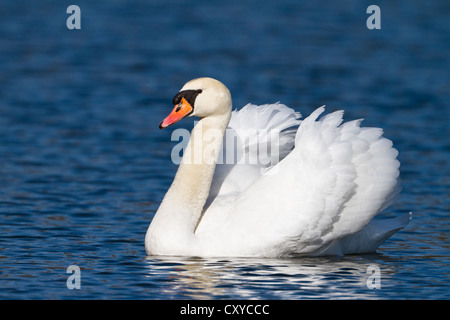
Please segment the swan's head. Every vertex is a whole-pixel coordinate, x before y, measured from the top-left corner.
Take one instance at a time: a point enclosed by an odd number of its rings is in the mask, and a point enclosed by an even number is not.
[[[186,83],[173,99],[173,103],[175,106],[172,112],[160,123],[159,127],[162,129],[188,116],[197,116],[201,118],[217,115],[225,115],[230,113],[232,108],[231,95],[227,87],[217,80],[210,78],[197,78]]]

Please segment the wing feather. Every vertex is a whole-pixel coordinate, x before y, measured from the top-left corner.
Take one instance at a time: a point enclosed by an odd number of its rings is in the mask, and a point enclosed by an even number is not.
[[[316,110],[301,123],[295,138],[295,148],[279,163],[268,170],[249,187],[238,195],[234,202],[226,222],[231,227],[226,231],[234,234],[233,239],[244,239],[254,243],[248,247],[264,249],[272,247],[275,252],[296,253],[310,253],[326,247],[338,239],[363,229],[379,211],[383,209],[397,188],[398,169],[397,152],[392,146],[392,142],[382,136],[382,130],[377,128],[360,128],[361,119],[342,124],[343,111],[337,111],[317,119],[324,111],[324,106]]]

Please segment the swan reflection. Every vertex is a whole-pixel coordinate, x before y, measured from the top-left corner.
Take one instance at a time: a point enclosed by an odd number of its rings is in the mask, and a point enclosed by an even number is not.
[[[151,278],[153,283],[158,283],[156,290],[160,292],[161,296],[179,299],[295,299],[301,296],[307,299],[324,298],[340,299],[349,298],[366,299],[377,298],[377,291],[368,288],[366,282],[370,275],[367,271],[369,266],[376,264],[380,268],[382,276],[381,286],[385,288],[389,286],[391,276],[396,272],[390,266],[381,264],[379,259],[374,260],[368,255],[348,258],[310,258],[294,259],[218,258],[180,257],[162,257],[150,256],[146,257],[148,271],[147,277]],[[371,255],[377,257],[380,255]]]

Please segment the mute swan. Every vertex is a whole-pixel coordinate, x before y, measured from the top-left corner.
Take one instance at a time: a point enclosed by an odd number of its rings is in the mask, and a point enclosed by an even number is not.
[[[390,219],[372,220],[381,210],[389,206],[399,191],[397,151],[392,147],[392,141],[382,137],[382,130],[378,128],[360,128],[360,120],[342,123],[343,110],[318,118],[324,111],[324,107],[320,107],[304,120],[299,120],[300,114],[281,104],[258,106],[248,105],[239,111],[233,111],[230,91],[220,82],[211,78],[199,78],[187,82],[173,99],[174,109],[159,125],[162,129],[190,115],[201,118],[193,129],[174,180],[150,224],[146,234],[145,243],[147,255],[279,257],[310,255],[336,255],[374,251],[385,240],[408,223],[410,217],[406,215]],[[251,160],[256,155],[252,144],[274,140],[271,146],[273,153],[279,156],[279,162],[269,163],[267,154],[256,162]],[[237,163],[216,163],[228,148],[234,151],[241,150],[241,161]],[[227,125],[239,142],[231,146],[223,143]]]

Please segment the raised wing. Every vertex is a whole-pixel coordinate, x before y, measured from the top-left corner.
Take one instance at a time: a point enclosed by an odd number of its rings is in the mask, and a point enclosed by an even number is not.
[[[397,189],[397,183],[399,162],[396,160],[397,152],[390,141],[382,137],[382,130],[377,128],[361,128],[359,120],[342,124],[343,111],[338,111],[327,115],[318,120],[319,115],[324,112],[324,107],[320,107],[301,123],[295,138],[295,148],[279,163],[266,172],[236,198],[223,227],[231,240],[253,242],[248,247],[258,250],[274,250],[278,252],[306,254],[325,248],[337,240],[349,234],[357,232],[366,226],[376,214],[388,204]]]
[[[222,151],[219,157],[206,207],[218,196],[227,196],[240,193],[245,190],[257,180],[268,169],[279,162],[294,149],[294,137],[301,122],[299,113],[280,103],[259,106],[248,104],[240,110],[234,110],[224,138]]]

